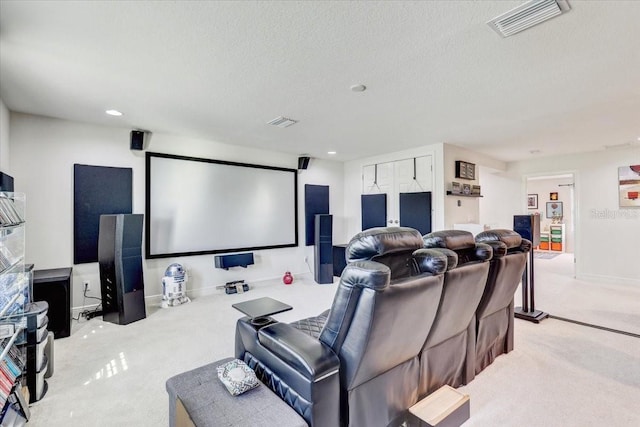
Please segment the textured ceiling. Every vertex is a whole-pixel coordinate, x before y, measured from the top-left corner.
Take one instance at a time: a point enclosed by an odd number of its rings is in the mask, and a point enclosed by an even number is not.
[[[484,23],[518,5],[521,1],[329,2],[274,2],[70,1],[18,2],[2,0],[0,4],[0,95],[10,110],[86,122],[189,136],[328,159],[327,150],[337,150],[336,160],[346,160],[439,142],[451,143],[507,160],[594,150],[638,140],[640,127],[640,1],[570,1],[571,12],[504,40]],[[286,130],[265,124],[280,114],[300,121]],[[103,114],[110,107],[126,113],[117,119]],[[349,87],[360,82],[369,88],[363,93],[351,92]]]

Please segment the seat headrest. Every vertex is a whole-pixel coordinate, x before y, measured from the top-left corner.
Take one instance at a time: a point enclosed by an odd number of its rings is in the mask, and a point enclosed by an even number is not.
[[[390,282],[391,272],[388,266],[377,262],[365,260],[353,262],[348,264],[343,271],[340,281],[340,286],[368,288],[372,289],[376,291],[381,291],[388,287]]]
[[[423,247],[423,242],[422,237],[418,231],[412,228],[404,227],[380,227],[366,230],[355,235],[348,244],[345,251],[345,255],[348,262],[363,260],[369,260],[377,256],[390,254],[397,252],[414,251]]]
[[[476,244],[472,233],[462,230],[443,230],[430,233],[424,236],[423,235],[424,247],[429,248],[446,248],[454,251],[475,248]]]
[[[493,241],[500,241],[504,243],[508,249],[515,248],[520,248],[522,241],[522,237],[516,232],[512,230],[504,229],[493,229],[491,230],[483,231],[476,236],[475,240],[478,242],[487,243]]]

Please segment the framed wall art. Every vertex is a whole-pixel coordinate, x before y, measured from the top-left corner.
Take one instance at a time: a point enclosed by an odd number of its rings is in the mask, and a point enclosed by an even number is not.
[[[551,192],[550,195],[549,200],[553,201],[557,201],[558,199],[558,192]]]
[[[527,197],[527,205],[528,209],[538,209],[538,194],[528,194]]]
[[[619,207],[640,207],[640,165],[631,165],[631,166],[618,167],[619,197]]]
[[[475,180],[475,164],[462,161],[455,161],[455,177],[458,178],[471,180]]]
[[[546,218],[559,218],[563,217],[563,203],[558,201],[554,201],[550,202],[546,202]]]

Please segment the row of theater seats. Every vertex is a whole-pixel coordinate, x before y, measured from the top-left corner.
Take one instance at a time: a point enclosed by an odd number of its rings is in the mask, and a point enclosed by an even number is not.
[[[446,384],[456,387],[469,382],[499,355],[513,349],[513,296],[524,270],[530,243],[511,230],[493,230],[479,234],[475,240],[470,233],[459,230],[446,230],[422,236],[417,230],[406,228],[377,228],[358,233],[346,247],[347,266],[341,276],[331,308],[318,316],[289,324],[275,322],[263,327],[253,326],[248,318],[239,319],[236,330],[236,356],[249,364],[266,384],[302,415],[311,426],[384,426],[401,424],[408,408],[422,398]]]

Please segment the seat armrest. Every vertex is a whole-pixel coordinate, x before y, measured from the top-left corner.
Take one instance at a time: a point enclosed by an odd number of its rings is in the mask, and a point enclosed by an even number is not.
[[[260,344],[312,381],[317,381],[329,375],[335,374],[339,368],[340,362],[338,357],[329,346],[286,323],[275,323],[257,331]]]
[[[507,253],[507,245],[501,241],[484,241],[483,243],[490,246],[493,250],[493,255],[492,259],[495,258],[500,258],[506,255]]]
[[[475,249],[475,254],[476,260],[483,261],[490,261],[493,256],[493,251],[492,247],[485,243],[477,243]]]

